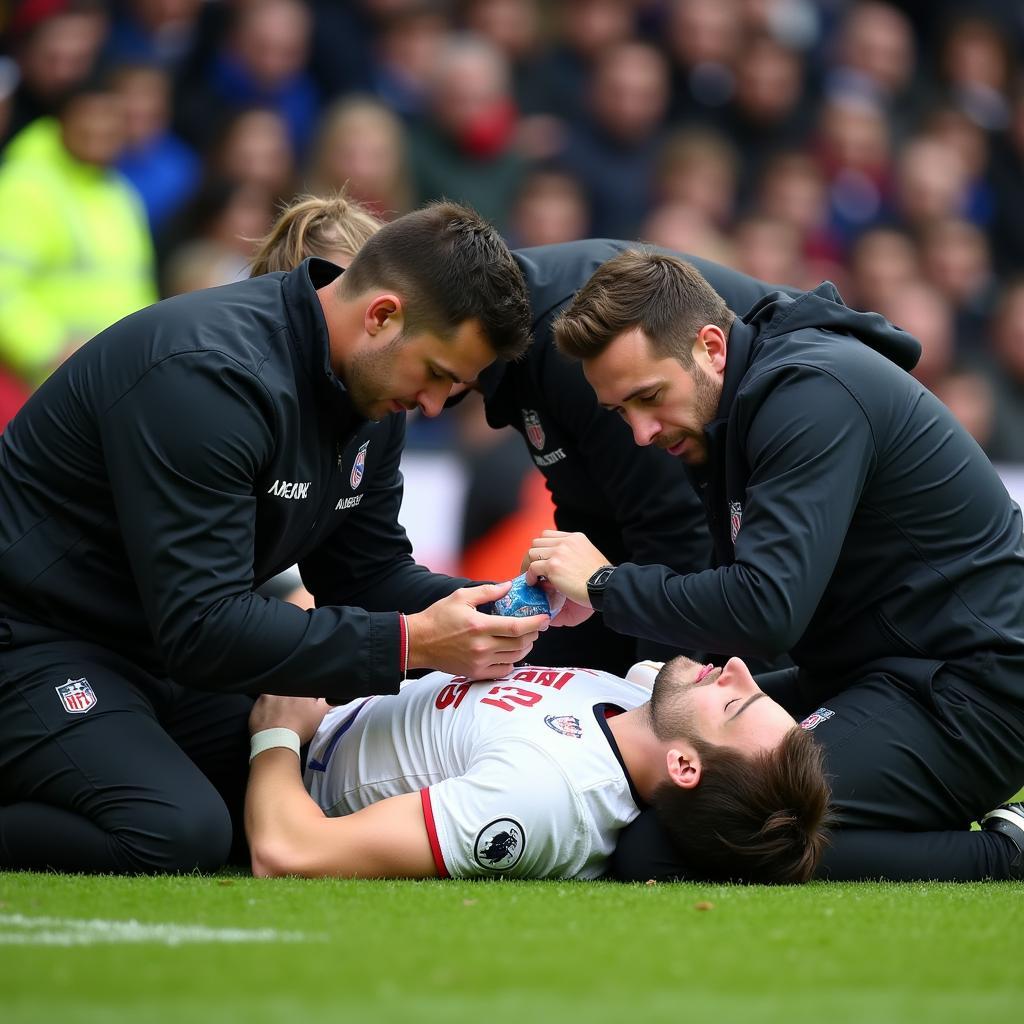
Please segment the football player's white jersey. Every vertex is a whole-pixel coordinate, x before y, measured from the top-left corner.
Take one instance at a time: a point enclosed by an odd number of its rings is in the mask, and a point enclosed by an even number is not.
[[[420,791],[425,822],[440,877],[484,876],[594,878],[603,874],[620,830],[639,814],[638,802],[606,720],[609,714],[637,707],[648,699],[650,689],[601,671],[523,667],[494,682],[472,682],[437,671],[405,686],[399,694],[361,699],[329,711],[310,746],[305,779],[307,789],[328,816],[342,816],[391,796]]]

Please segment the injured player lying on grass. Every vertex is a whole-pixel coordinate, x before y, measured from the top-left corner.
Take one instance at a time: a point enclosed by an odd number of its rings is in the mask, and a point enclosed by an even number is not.
[[[315,699],[264,696],[255,704],[250,723],[253,737],[245,820],[254,874],[378,878],[489,877],[593,879],[604,875],[619,832],[648,804],[654,804],[693,869],[712,877],[765,882],[799,882],[811,877],[824,844],[828,791],[817,746],[786,712],[758,688],[744,662],[735,658],[719,669],[676,657],[659,672],[652,688],[607,673],[584,669],[521,667],[498,681],[474,682],[437,671],[404,686],[399,694],[365,698],[334,709]],[[303,778],[299,747],[310,741]]]

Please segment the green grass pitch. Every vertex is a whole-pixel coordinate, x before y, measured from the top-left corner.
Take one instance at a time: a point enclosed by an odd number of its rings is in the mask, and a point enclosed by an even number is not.
[[[659,1022],[870,1024],[918,1021],[955,1024],[1019,1020],[1024,990],[1024,882],[956,885],[813,884],[795,888],[535,882],[374,882],[259,880],[241,876],[141,878],[0,874],[0,1019],[6,1024],[93,1024],[322,1022],[504,1024]]]

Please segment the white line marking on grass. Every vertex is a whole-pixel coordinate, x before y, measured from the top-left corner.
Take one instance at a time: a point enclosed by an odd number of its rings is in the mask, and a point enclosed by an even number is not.
[[[0,915],[0,945],[36,945],[69,946],[127,943],[151,943],[174,946],[190,943],[253,943],[321,941],[323,936],[270,929],[212,928],[200,925],[142,923],[132,920],[71,919],[48,917],[30,917],[19,914]]]

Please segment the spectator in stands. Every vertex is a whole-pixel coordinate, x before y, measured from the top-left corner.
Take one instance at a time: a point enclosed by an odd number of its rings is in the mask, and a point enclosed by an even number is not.
[[[914,336],[921,344],[921,357],[911,372],[914,377],[931,390],[953,368],[955,359],[954,316],[951,304],[938,288],[924,281],[916,281],[890,292],[888,298],[877,310],[891,322]]]
[[[55,115],[61,102],[71,89],[89,77],[92,72],[107,29],[106,7],[101,0],[22,0],[12,10],[7,31],[19,73],[6,135],[0,136],[0,146],[37,117]]]
[[[125,147],[117,162],[117,168],[138,191],[145,205],[151,230],[156,234],[191,196],[199,185],[202,169],[200,156],[171,130],[171,82],[168,73],[157,64],[125,63],[118,66],[112,74],[112,84],[120,98],[125,112]]]
[[[442,50],[446,44],[450,27],[444,5],[440,0],[404,0],[388,11],[379,13],[379,23],[375,44],[375,58],[372,73],[372,90],[385,105],[411,123],[426,115],[429,102],[430,84]]]
[[[742,26],[738,0],[670,0],[666,6],[665,41],[673,72],[672,92],[673,102],[672,110],[673,120],[708,120],[717,116],[735,94],[735,68],[742,56]]]
[[[571,128],[562,161],[585,186],[591,202],[591,234],[602,237],[634,238],[650,208],[653,180],[663,140],[663,131],[668,103],[668,68],[660,51],[645,43],[625,42],[612,45],[598,58],[590,85],[589,119]]]
[[[156,299],[153,249],[142,202],[133,188],[113,169],[125,143],[125,118],[121,101],[104,79],[89,79],[64,98],[57,117],[38,117],[9,142],[0,174],[0,360],[29,385],[37,384],[80,344],[110,324]]]
[[[920,234],[921,261],[925,276],[953,303],[956,319],[956,343],[959,352],[978,351],[987,345],[987,327],[995,301],[996,285],[992,272],[990,246],[986,234],[976,225],[962,219],[949,218],[931,222]]]
[[[237,110],[255,106],[265,106],[276,111],[286,122],[294,157],[303,155],[313,132],[320,100],[307,69],[312,22],[308,5],[302,0],[252,0],[232,6],[227,34],[207,65],[195,79],[184,86],[180,104],[180,126],[188,141],[202,150],[210,144],[224,117]]]
[[[962,216],[966,209],[968,185],[967,168],[960,154],[944,145],[935,137],[920,135],[911,140],[899,154],[896,172],[896,206],[899,217],[907,227],[913,230],[921,230],[936,220]]]
[[[760,280],[793,287],[808,287],[807,270],[803,263],[798,229],[787,221],[762,215],[751,215],[742,219],[736,224],[732,237],[735,249],[734,268]],[[816,280],[808,286],[813,287],[818,285]]]
[[[203,0],[122,0],[114,6],[112,22],[104,48],[105,58],[115,62],[153,64],[163,68],[172,75],[186,64],[198,40],[199,18]]]
[[[802,53],[769,35],[761,35],[745,42],[741,59],[735,63],[735,90],[721,117],[721,122],[742,158],[740,181],[740,192],[745,199],[750,197],[767,161],[776,153],[805,145],[813,121],[811,97],[805,89],[805,72]]]
[[[216,143],[205,153],[208,175],[253,184],[264,190],[278,203],[288,202],[296,190],[297,169],[289,141],[287,121],[273,108],[257,106],[234,111],[223,124]]]
[[[887,304],[892,294],[900,292],[920,279],[921,271],[918,252],[911,238],[900,229],[891,227],[877,227],[862,233],[851,248],[849,257],[850,285],[846,297],[850,305],[864,311],[881,309]]]
[[[509,233],[515,247],[520,248],[572,241],[585,237],[589,219],[589,209],[586,196],[579,181],[570,173],[555,166],[539,166],[530,172],[524,180],[513,204]]]
[[[826,78],[828,90],[862,95],[877,104],[883,112],[896,141],[901,142],[917,126],[927,101],[926,91],[921,85],[918,73],[917,49],[911,24],[905,13],[890,3],[868,1],[846,5],[847,11],[839,27],[833,44],[834,64]]]
[[[728,228],[735,213],[740,162],[738,151],[722,133],[711,128],[691,127],[676,130],[667,137],[659,155],[655,174],[654,197],[658,203],[679,204],[695,210],[720,229]]]
[[[1024,280],[1018,278],[1006,285],[997,305],[991,328],[993,354],[995,361],[993,380],[996,397],[996,421],[989,449],[991,458],[997,462],[1024,462]]]
[[[324,111],[315,134],[305,179],[310,190],[319,195],[328,195],[344,188],[349,195],[383,219],[391,219],[412,209],[411,188],[404,126],[397,116],[377,99],[362,95],[339,99]]]
[[[165,296],[239,281],[246,278],[256,243],[270,228],[275,216],[274,199],[267,189],[256,183],[221,177],[213,177],[208,179],[175,221],[174,228],[162,241],[161,250],[163,254],[161,279],[162,291]]]
[[[450,39],[438,56],[429,87],[429,115],[411,136],[411,156],[417,201],[424,202],[446,196],[471,205],[487,219],[506,229],[511,207],[526,167],[514,147],[517,113],[511,93],[506,60],[493,45],[482,39],[467,35]]]

